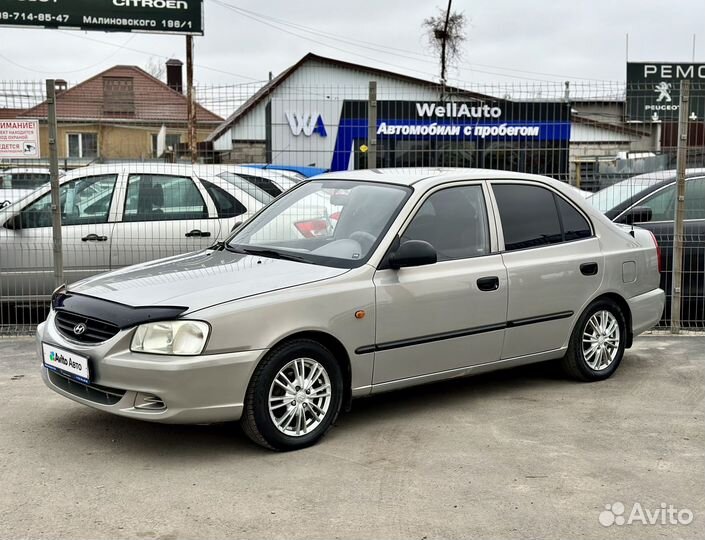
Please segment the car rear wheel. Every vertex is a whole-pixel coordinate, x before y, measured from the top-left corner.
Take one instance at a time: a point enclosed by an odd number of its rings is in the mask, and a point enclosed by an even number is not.
[[[624,314],[616,303],[608,299],[601,299],[592,303],[583,313],[574,328],[566,355],[562,360],[562,365],[565,371],[573,377],[583,381],[594,381],[603,380],[611,376],[617,369],[622,359],[625,348],[627,334]]]
[[[274,348],[257,367],[248,388],[241,423],[246,434],[255,442],[270,449],[281,450],[294,450],[314,444],[328,431],[337,417],[342,404],[343,388],[342,374],[338,363],[331,352],[318,342],[306,339],[299,339]]]

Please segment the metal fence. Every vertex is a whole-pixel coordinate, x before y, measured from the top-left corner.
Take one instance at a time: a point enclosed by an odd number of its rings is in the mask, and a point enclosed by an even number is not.
[[[705,328],[705,168],[705,94],[705,88],[691,84],[685,125],[677,110],[682,89],[676,82],[667,87],[628,87],[619,83],[472,85],[454,87],[390,77],[369,81],[354,73],[346,80],[329,83],[294,76],[251,85],[198,86],[195,90],[198,167],[191,169],[186,98],[177,86],[170,87],[138,69],[121,66],[80,84],[56,83],[57,147],[60,166],[63,274],[68,282],[125,266],[206,247],[226,237],[234,227],[281,192],[315,171],[391,167],[473,167],[544,174],[572,185],[613,220],[651,229],[661,246],[662,284],[669,298],[660,326],[670,327],[675,215],[679,195],[676,171],[680,141],[685,169],[683,238],[679,327]],[[55,284],[50,194],[47,185],[49,160],[48,112],[44,82],[0,81],[0,119],[39,119],[40,159],[0,159],[0,203],[20,201],[0,211],[0,335],[28,334],[46,315],[49,296]],[[244,163],[267,167],[243,168]]]

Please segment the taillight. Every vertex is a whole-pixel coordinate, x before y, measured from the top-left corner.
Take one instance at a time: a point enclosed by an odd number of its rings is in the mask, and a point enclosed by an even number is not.
[[[321,219],[314,220],[311,220],[295,222],[294,224],[297,230],[306,238],[312,238],[326,236],[328,231],[328,225],[326,221]]]
[[[662,269],[661,249],[655,236],[652,231],[648,231],[651,235],[653,241],[656,248],[658,265],[658,272],[661,273]]]

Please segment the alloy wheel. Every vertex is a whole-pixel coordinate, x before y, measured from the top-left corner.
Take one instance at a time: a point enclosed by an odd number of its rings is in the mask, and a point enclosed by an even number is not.
[[[600,310],[592,315],[587,322],[583,331],[582,342],[582,350],[585,361],[590,368],[596,371],[601,371],[608,368],[619,354],[621,336],[619,323],[614,314],[607,310]]]
[[[311,358],[297,358],[286,364],[275,376],[271,385],[268,398],[268,405],[270,417],[276,428],[286,435],[294,437],[304,436],[318,427],[324,419],[330,407],[332,391],[329,375],[322,364]]]

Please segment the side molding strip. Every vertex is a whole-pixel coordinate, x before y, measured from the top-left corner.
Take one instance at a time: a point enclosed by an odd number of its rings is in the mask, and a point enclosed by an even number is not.
[[[574,311],[565,311],[556,313],[514,320],[506,323],[499,323],[446,332],[427,335],[418,337],[380,343],[372,345],[361,346],[354,351],[358,355],[412,346],[484,333],[528,325],[568,318],[573,316]]]

